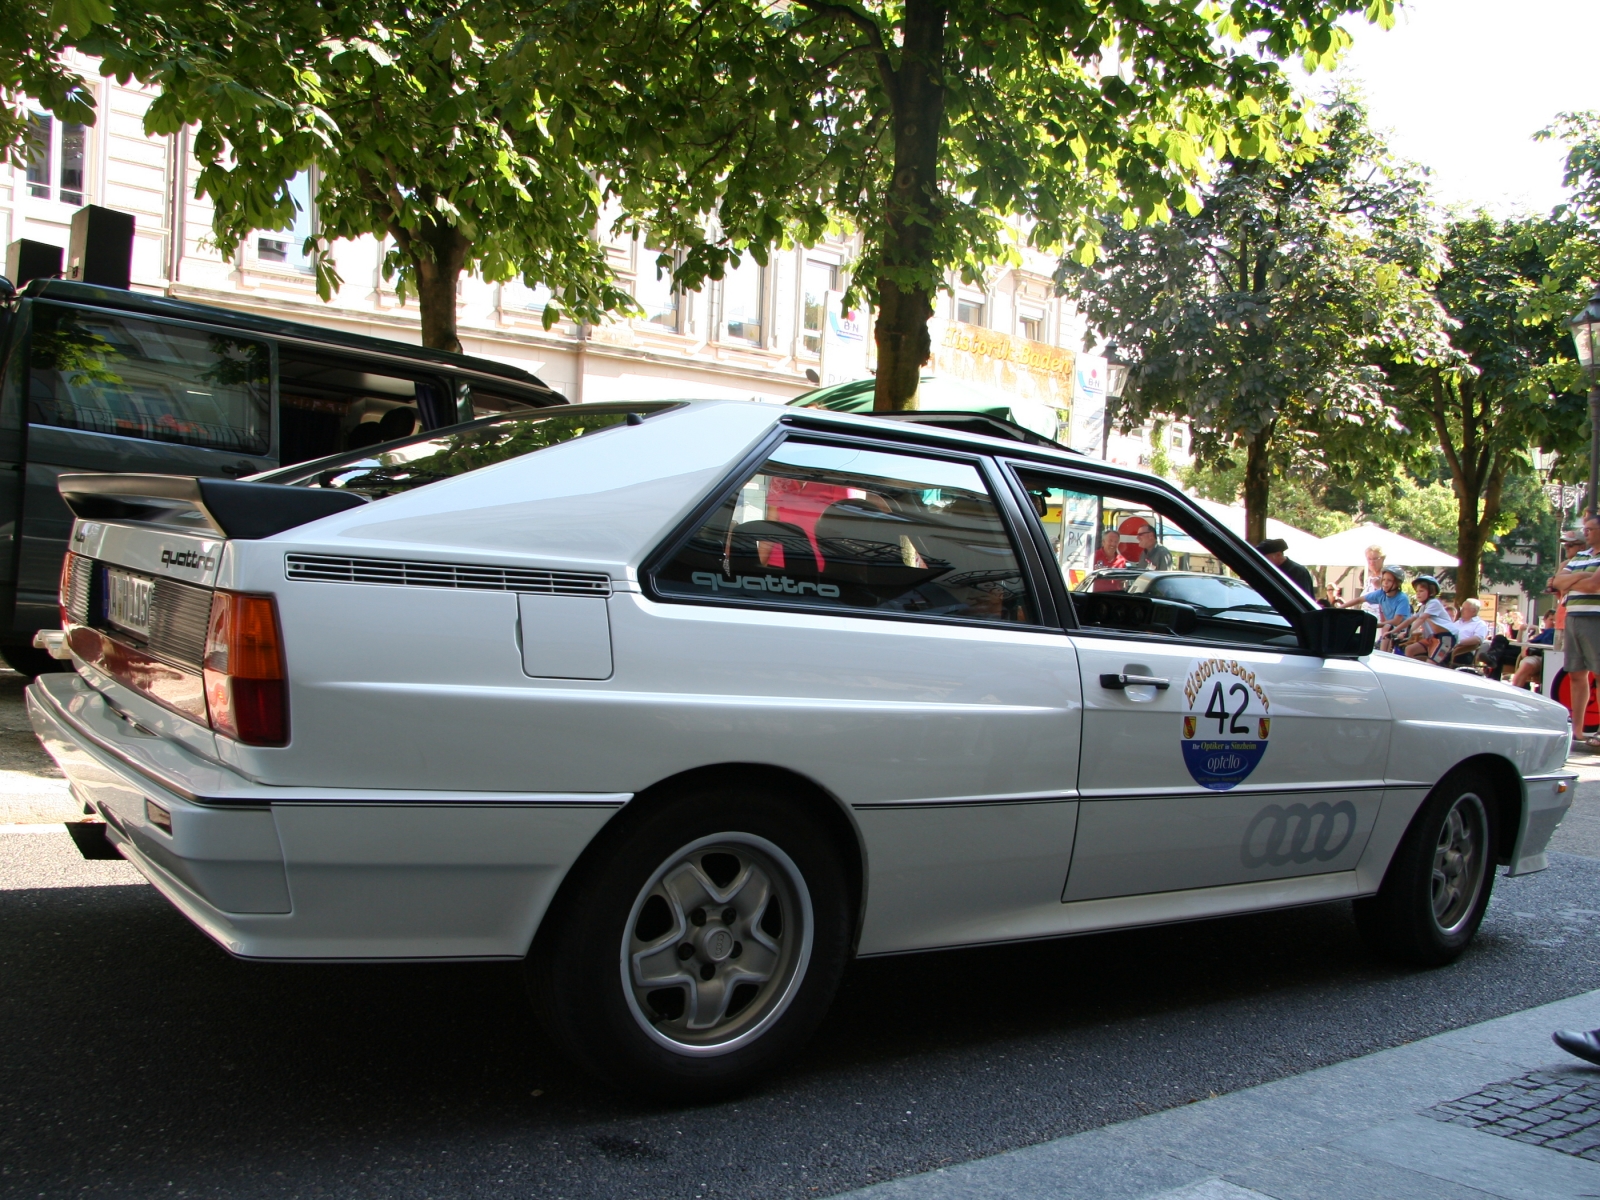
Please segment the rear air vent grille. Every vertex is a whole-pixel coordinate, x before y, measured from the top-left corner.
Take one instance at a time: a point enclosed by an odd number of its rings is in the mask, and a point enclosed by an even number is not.
[[[502,567],[477,564],[457,564],[300,554],[286,555],[286,575],[292,580],[496,591],[574,596],[609,596],[612,582],[606,574]]]
[[[91,585],[95,562],[87,556],[77,555],[73,559],[67,582],[67,592],[65,603],[69,618],[77,624],[87,624],[89,620]]]
[[[149,613],[150,629],[148,649],[153,653],[197,669],[202,665],[212,602],[212,593],[208,590],[190,586],[166,579],[157,579],[152,588]]]

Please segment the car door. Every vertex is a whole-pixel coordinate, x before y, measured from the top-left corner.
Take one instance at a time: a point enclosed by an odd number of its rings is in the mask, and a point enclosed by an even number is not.
[[[1202,516],[1169,495],[1127,484],[1106,485],[1092,476],[1024,469],[1017,476],[1042,517],[1037,530],[1060,568],[1072,610],[1084,696],[1079,827],[1063,899],[1075,901],[1215,887],[1354,869],[1376,820],[1389,748],[1390,712],[1374,673],[1362,662],[1319,658],[1302,652],[1290,623],[1296,608],[1286,589]],[[1144,571],[1110,591],[1071,590],[1075,583],[1091,589],[1089,552],[1102,530],[1147,522],[1170,553],[1171,569]]]
[[[72,518],[56,489],[60,474],[74,471],[110,471],[239,476],[273,467],[269,342],[228,330],[130,315],[113,310],[34,301],[32,305],[26,386],[26,451],[14,628],[23,631],[57,625],[56,590]]]
[[[865,850],[867,907],[858,947],[867,953],[976,942],[1040,932],[1040,919],[1056,919],[1075,827],[1080,688],[1075,651],[1025,578],[1017,547],[994,499],[992,469],[978,456],[923,452],[900,445],[794,435],[709,507],[652,571],[646,598],[615,597],[610,611],[620,682],[629,662],[652,661],[651,679],[626,686],[652,689],[662,737],[630,736],[628,752],[647,756],[653,771],[692,769],[703,760],[770,764],[814,781],[845,804]]]

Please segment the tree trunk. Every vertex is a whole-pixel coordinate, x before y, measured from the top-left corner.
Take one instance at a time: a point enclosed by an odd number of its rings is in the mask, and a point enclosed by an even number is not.
[[[921,369],[932,353],[928,325],[933,313],[934,288],[904,281],[926,276],[932,264],[935,229],[939,222],[938,164],[945,105],[942,81],[947,8],[936,0],[906,0],[899,68],[885,72],[893,109],[894,169],[886,200],[884,254],[877,284],[880,309],[875,328],[877,359],[874,411],[895,411],[914,408]]]
[[[1246,517],[1245,538],[1253,546],[1266,539],[1266,523],[1270,488],[1270,443],[1273,433],[1273,425],[1268,425],[1248,439],[1243,494]]]
[[[469,244],[466,238],[451,226],[437,226],[420,237],[413,235],[406,247],[414,269],[421,321],[422,344],[429,348],[454,352],[462,351],[457,332],[457,285]]]
[[[1457,557],[1459,561],[1455,574],[1455,601],[1479,597],[1483,549],[1500,513],[1504,480],[1507,467],[1497,454],[1484,487],[1481,511],[1476,497],[1464,498],[1464,488],[1457,491],[1458,503]]]

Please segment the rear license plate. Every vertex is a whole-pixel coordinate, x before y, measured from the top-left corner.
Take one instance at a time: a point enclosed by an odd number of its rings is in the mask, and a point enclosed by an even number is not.
[[[115,628],[147,640],[150,632],[150,603],[153,580],[114,568],[106,568],[107,596],[107,622]]]

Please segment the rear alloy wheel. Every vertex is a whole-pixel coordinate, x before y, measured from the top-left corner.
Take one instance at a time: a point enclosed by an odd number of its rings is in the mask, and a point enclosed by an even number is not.
[[[693,1102],[729,1093],[756,1082],[802,1045],[827,1011],[848,953],[852,921],[843,865],[829,833],[804,807],[768,794],[730,790],[690,794],[622,815],[573,873],[529,956],[528,969],[535,1000],[556,1039],[574,1059],[621,1091],[646,1093],[673,1102]]]
[[[1493,884],[1496,847],[1492,803],[1494,793],[1481,776],[1463,771],[1443,781],[1418,812],[1394,856],[1377,895],[1354,902],[1358,928],[1371,946],[1392,959],[1423,966],[1440,966],[1455,960],[1471,941],[1486,911]]]

